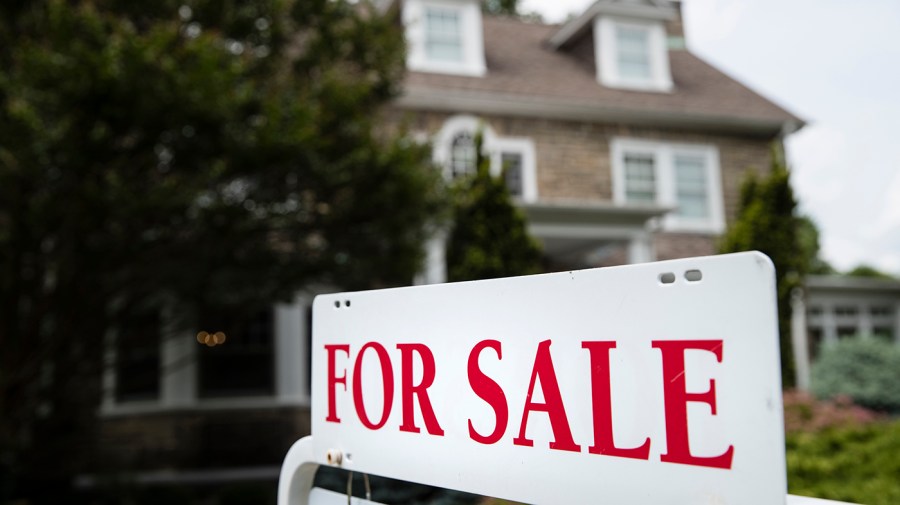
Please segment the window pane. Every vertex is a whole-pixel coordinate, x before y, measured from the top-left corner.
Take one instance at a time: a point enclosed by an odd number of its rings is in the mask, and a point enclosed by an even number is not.
[[[649,31],[643,28],[616,26],[616,45],[618,70],[621,77],[632,79],[651,79]]]
[[[642,154],[630,153],[625,155],[624,163],[625,167],[625,181],[626,201],[637,203],[656,203],[656,180],[655,165],[653,156],[649,154]]]
[[[157,311],[129,316],[121,325],[116,335],[116,400],[119,402],[157,399],[159,397],[160,371],[160,317]]]
[[[270,395],[274,393],[274,355],[273,348],[274,336],[273,311],[269,308],[248,316],[224,312],[206,316],[202,321],[198,341],[202,340],[203,333],[224,335],[224,339],[216,340],[211,338],[199,349],[199,393],[201,397],[247,396],[262,395]]]
[[[507,187],[512,196],[521,196],[523,193],[522,166],[522,156],[520,153],[508,152],[501,153],[501,160],[504,179]]]
[[[695,156],[675,155],[675,164],[676,194],[678,207],[676,211],[677,215],[692,218],[704,218],[709,217],[709,203],[705,161],[703,157]]]
[[[893,328],[886,326],[878,326],[873,328],[873,334],[875,337],[888,342],[894,342]]]
[[[428,59],[437,61],[456,62],[462,61],[462,46],[461,27],[459,14],[456,10],[429,8],[426,10],[425,39],[426,55]]]
[[[451,158],[450,162],[451,168],[451,176],[455,178],[475,172],[476,154],[474,138],[468,132],[464,132],[457,135],[453,140],[451,147]]]

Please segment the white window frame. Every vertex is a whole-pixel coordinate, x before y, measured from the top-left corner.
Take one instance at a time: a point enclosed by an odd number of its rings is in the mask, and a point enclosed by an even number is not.
[[[523,202],[534,202],[538,200],[538,189],[536,169],[536,152],[533,140],[525,137],[498,137],[492,128],[482,120],[476,117],[468,115],[457,115],[448,119],[433,139],[433,161],[442,168],[445,179],[449,180],[451,176],[449,163],[452,152],[452,144],[455,137],[461,133],[468,133],[473,136],[481,129],[483,140],[482,147],[491,161],[491,174],[498,177],[502,170],[502,163],[501,158],[503,153],[511,153],[520,154],[522,161],[522,195],[516,198]]]
[[[608,87],[646,91],[671,92],[673,87],[668,54],[666,30],[662,22],[607,16],[601,16],[594,19],[596,65],[598,82]],[[623,76],[618,67],[618,45],[617,32],[619,26],[644,31],[648,34],[650,77],[646,79],[637,79]]]
[[[649,154],[654,160],[657,205],[677,208],[677,187],[675,173],[675,157],[679,155],[689,155],[703,158],[706,172],[706,191],[708,202],[708,216],[704,218],[690,218],[678,215],[673,211],[664,216],[661,222],[664,231],[673,231],[721,234],[725,230],[724,207],[718,149],[714,145],[706,144],[674,143],[626,138],[614,138],[611,143],[611,157],[614,203],[621,205],[635,205],[626,199],[625,155],[631,153]]]
[[[479,2],[472,0],[407,0],[403,5],[402,19],[405,27],[408,45],[407,58],[407,65],[410,70],[417,71],[461,75],[482,77],[486,74],[481,10]],[[462,57],[460,62],[433,60],[428,57],[426,45],[426,33],[427,25],[426,14],[429,8],[447,11],[454,11],[458,13],[461,31]]]
[[[163,310],[163,335],[160,340],[160,390],[157,399],[120,402],[116,400],[115,388],[117,383],[115,366],[105,366],[102,378],[103,391],[100,412],[100,416],[116,416],[176,410],[199,410],[262,408],[272,408],[282,406],[308,407],[310,403],[306,373],[307,350],[305,344],[307,337],[305,307],[312,303],[313,292],[298,294],[291,303],[278,303],[273,306],[273,364],[275,375],[274,394],[261,396],[241,396],[214,398],[200,398],[198,392],[198,344],[195,334],[183,331],[167,336],[173,329],[169,323],[175,319],[170,310]],[[105,343],[105,359],[107,363],[115,364],[115,334],[109,333]]]

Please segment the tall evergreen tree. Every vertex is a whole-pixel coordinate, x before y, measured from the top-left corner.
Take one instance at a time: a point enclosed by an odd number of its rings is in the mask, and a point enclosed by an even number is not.
[[[454,188],[454,200],[453,225],[448,242],[447,255],[448,281],[461,281],[532,274],[541,272],[541,249],[535,240],[528,233],[524,216],[511,200],[511,196],[502,176],[496,177],[490,174],[490,160],[482,151],[482,136],[479,132],[475,137],[476,169],[475,173],[460,180]]]
[[[248,311],[290,296],[304,283],[316,281],[352,288],[408,283],[418,268],[425,225],[441,204],[439,179],[426,166],[427,148],[372,133],[379,107],[395,96],[404,67],[404,45],[401,30],[366,3],[339,0],[255,0],[249,3],[208,0],[162,0],[142,3],[124,0],[15,0],[0,3],[0,238],[0,503],[17,496],[38,503],[42,493],[69,488],[73,474],[88,471],[80,457],[86,452],[75,444],[92,429],[99,396],[103,335],[130,314],[163,298],[186,313],[217,307]]]
[[[769,256],[775,265],[776,273],[781,357],[782,384],[786,387],[793,386],[795,379],[790,330],[791,310],[790,299],[792,290],[799,286],[808,270],[809,254],[801,242],[802,218],[797,215],[797,202],[790,184],[790,173],[773,148],[771,172],[762,179],[751,172],[742,185],[737,218],[722,239],[720,249],[722,253],[757,250]]]
[[[832,274],[836,273],[835,269],[826,261],[820,257],[820,252],[819,231],[814,221],[808,216],[803,215],[798,219],[798,228],[799,242],[805,258],[809,274],[822,275]]]
[[[519,0],[483,0],[482,5],[485,12],[492,14],[498,14],[502,15],[515,16],[519,14],[518,8]]]

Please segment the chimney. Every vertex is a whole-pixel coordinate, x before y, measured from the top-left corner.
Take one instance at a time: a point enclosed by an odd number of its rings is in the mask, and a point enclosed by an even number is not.
[[[682,4],[681,0],[671,1],[671,6],[675,9],[676,15],[674,19],[666,21],[665,26],[667,37],[667,45],[669,50],[681,50],[686,49],[686,40],[684,30],[684,25],[682,11]]]

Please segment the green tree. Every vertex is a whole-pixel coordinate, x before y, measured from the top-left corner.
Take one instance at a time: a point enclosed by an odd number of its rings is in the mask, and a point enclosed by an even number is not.
[[[811,217],[803,215],[799,217],[797,221],[798,231],[798,239],[803,255],[808,266],[808,274],[823,275],[836,273],[835,269],[826,261],[820,257],[820,236],[818,228]]]
[[[788,388],[794,384],[794,366],[790,332],[791,308],[790,301],[791,291],[800,285],[809,268],[808,261],[810,251],[804,248],[801,240],[802,218],[797,215],[797,203],[790,184],[790,172],[773,149],[771,171],[762,179],[751,172],[742,184],[737,217],[722,239],[719,251],[724,253],[757,250],[769,256],[775,265],[776,273],[781,359],[782,384]]]
[[[863,277],[883,279],[887,279],[889,280],[894,279],[894,277],[876,268],[869,265],[861,264],[847,272],[846,275],[856,277]]]
[[[482,6],[484,11],[491,14],[498,14],[503,15],[516,16],[519,14],[518,7],[519,0],[482,0]]]
[[[374,131],[380,107],[396,95],[404,67],[404,43],[396,24],[365,3],[336,0],[255,0],[247,3],[206,0],[127,1],[123,0],[16,0],[0,4],[0,249],[0,503],[11,497],[28,497],[40,503],[39,493],[68,488],[73,474],[88,471],[80,457],[88,452],[79,445],[92,428],[99,396],[103,335],[132,313],[165,300],[187,314],[212,308],[244,308],[247,312],[292,295],[302,284],[317,281],[352,288],[406,284],[420,265],[425,224],[442,206],[439,179],[426,166],[427,149]]]
[[[538,244],[528,233],[524,216],[512,202],[509,192],[502,176],[497,177],[490,175],[490,161],[482,151],[482,136],[480,132],[475,137],[476,171],[468,177],[463,178],[454,186],[454,197],[453,226],[448,240],[447,253],[448,281],[462,281],[532,274],[541,272],[541,250]]]

